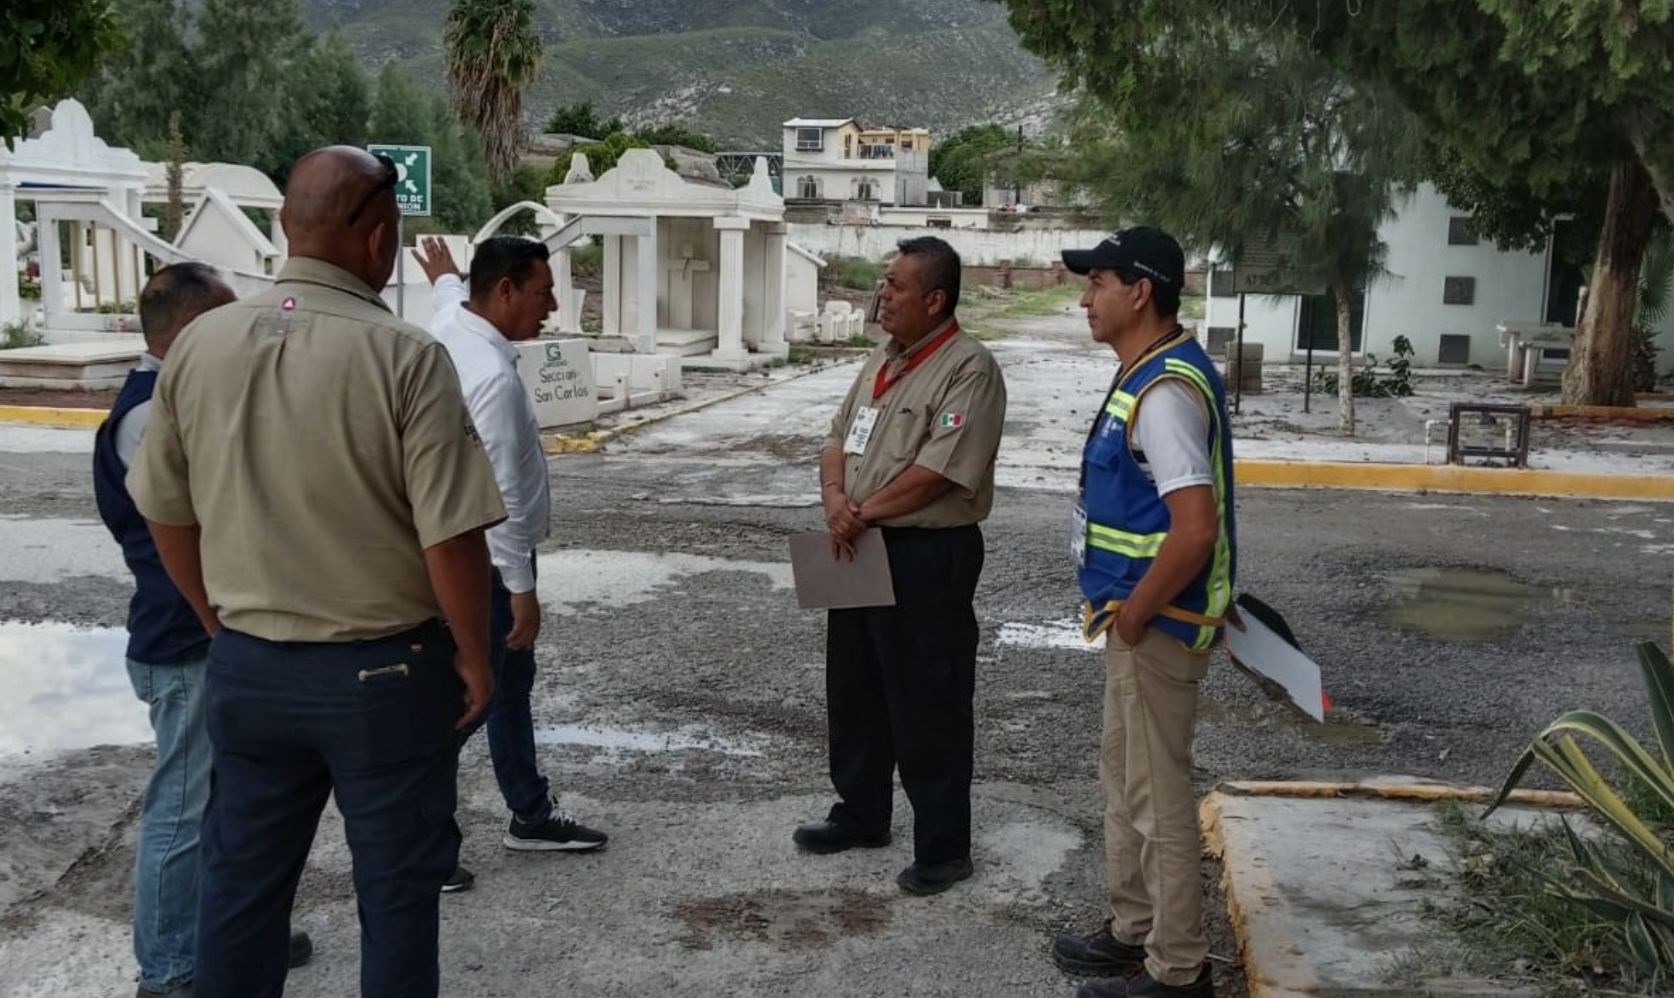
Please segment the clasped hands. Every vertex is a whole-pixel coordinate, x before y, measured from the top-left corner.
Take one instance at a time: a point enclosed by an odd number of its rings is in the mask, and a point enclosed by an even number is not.
[[[832,538],[832,551],[834,559],[853,560],[855,539],[868,527],[860,515],[861,507],[851,501],[838,488],[827,489],[823,498],[826,524]]]

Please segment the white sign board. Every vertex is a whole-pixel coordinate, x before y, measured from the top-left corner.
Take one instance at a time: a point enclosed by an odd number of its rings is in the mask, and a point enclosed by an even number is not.
[[[592,421],[599,415],[599,404],[586,340],[534,340],[517,344],[520,354],[519,373],[533,401],[540,428],[547,429]]]
[[[1316,721],[1324,723],[1327,701],[1322,686],[1319,666],[1250,612],[1229,614],[1224,632],[1227,649],[1234,665],[1251,677],[1264,692],[1292,706]]]

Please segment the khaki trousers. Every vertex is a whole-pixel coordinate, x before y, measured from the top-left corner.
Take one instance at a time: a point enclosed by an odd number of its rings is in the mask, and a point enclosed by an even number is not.
[[[1182,642],[1153,627],[1136,646],[1127,646],[1112,628],[1107,631],[1107,668],[1100,763],[1101,783],[1106,796],[1104,828],[1113,935],[1122,942],[1147,948],[1146,969],[1154,979],[1169,985],[1186,985],[1195,979],[1209,951],[1202,918],[1201,840],[1191,779],[1191,744],[1200,682],[1208,668],[1209,656],[1190,652]]]

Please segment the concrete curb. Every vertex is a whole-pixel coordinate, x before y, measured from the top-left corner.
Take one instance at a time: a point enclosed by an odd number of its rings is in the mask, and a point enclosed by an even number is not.
[[[1306,782],[1231,782],[1219,785],[1200,802],[1198,811],[1205,852],[1221,861],[1223,886],[1232,931],[1241,956],[1250,998],[1297,998],[1298,991],[1279,982],[1297,980],[1301,950],[1282,946],[1275,953],[1260,949],[1251,940],[1250,918],[1261,911],[1266,901],[1283,893],[1262,858],[1242,850],[1230,850],[1222,820],[1222,803],[1230,798],[1251,796],[1336,799],[1351,797],[1422,802],[1456,800],[1485,804],[1497,793],[1485,788],[1426,782],[1408,783],[1398,776],[1390,782],[1372,781],[1352,783]],[[1577,809],[1586,805],[1572,793],[1533,790],[1514,790],[1508,797],[1508,803]]]
[[[1279,488],[1324,488],[1509,495],[1560,498],[1588,498],[1674,502],[1674,475],[1606,475],[1538,470],[1462,466],[1256,460],[1238,460],[1234,473],[1240,486]],[[610,441],[644,428],[826,370],[821,368],[737,389],[715,397],[658,412],[629,423],[578,434],[548,434],[543,437],[547,454],[594,453]],[[0,405],[0,423],[62,428],[95,429],[108,415],[107,410]]]
[[[1662,407],[1635,407],[1530,403],[1528,407],[1532,419],[1554,419],[1565,418],[1626,420],[1646,422],[1674,420],[1674,408]]]
[[[97,428],[109,414],[108,410],[76,408],[65,408],[13,405],[0,405],[0,424],[19,424],[61,428]]]
[[[1339,488],[1390,491],[1439,492],[1510,495],[1561,498],[1587,498],[1674,501],[1674,475],[1607,475],[1539,470],[1463,466],[1249,460],[1235,461],[1235,482],[1240,486],[1296,488]]]

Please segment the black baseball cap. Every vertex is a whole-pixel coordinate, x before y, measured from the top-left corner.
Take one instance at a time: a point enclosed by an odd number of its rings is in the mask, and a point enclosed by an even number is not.
[[[1064,250],[1061,255],[1065,266],[1074,273],[1084,275],[1095,269],[1110,269],[1138,275],[1177,291],[1182,288],[1184,281],[1184,257],[1180,246],[1172,236],[1155,227],[1141,226],[1117,231],[1092,248],[1084,250]]]

